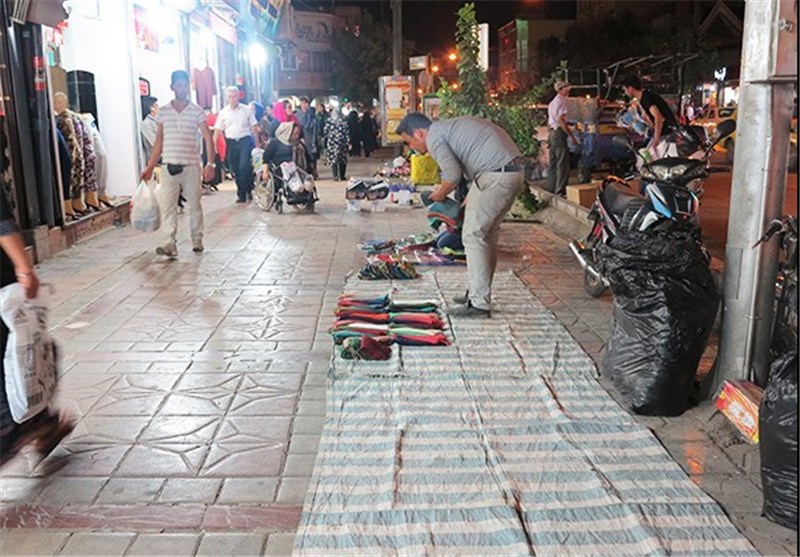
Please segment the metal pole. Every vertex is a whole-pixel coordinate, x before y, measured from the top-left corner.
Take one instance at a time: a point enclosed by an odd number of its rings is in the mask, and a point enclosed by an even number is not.
[[[393,75],[397,76],[402,75],[403,66],[402,61],[402,4],[401,0],[391,0],[392,16],[393,14],[392,25],[392,55]]]
[[[403,68],[402,53],[402,4],[401,0],[391,0],[392,16],[392,57],[393,75],[398,76],[402,75]],[[395,145],[393,151],[395,157],[402,156],[403,147],[400,145]]]
[[[784,200],[791,111],[796,75],[796,49],[793,78],[774,70],[773,66],[787,54],[786,30],[780,23],[779,13],[786,0],[747,0],[745,15],[736,144],[724,273],[723,316],[719,357],[712,382],[713,394],[725,379],[751,379],[763,385],[766,376],[773,310],[774,285],[777,266],[777,247],[775,241],[752,249],[768,222],[781,215]],[[794,33],[795,49],[797,29],[795,21]]]

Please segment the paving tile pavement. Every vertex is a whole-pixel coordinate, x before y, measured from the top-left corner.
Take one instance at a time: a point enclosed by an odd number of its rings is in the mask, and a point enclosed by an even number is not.
[[[346,276],[362,262],[355,244],[373,237],[398,237],[419,231],[426,223],[420,209],[391,207],[387,213],[345,213],[341,184],[322,179],[317,214],[265,213],[252,206],[235,205],[232,185],[204,199],[206,229],[204,254],[193,254],[187,236],[187,216],[179,218],[179,259],[169,262],[153,253],[159,237],[124,228],[108,231],[40,265],[42,280],[53,286],[51,324],[64,349],[60,404],[80,417],[75,433],[41,465],[26,455],[15,460],[0,474],[0,554],[7,555],[286,555],[290,552],[324,419],[325,383],[332,348],[325,332]],[[730,433],[706,404],[679,418],[643,418],[692,478],[727,508],[735,523],[764,554],[796,554],[795,535],[760,518],[757,452]],[[588,299],[564,240],[535,224],[503,225],[501,264],[514,269],[599,363],[610,323],[610,298]],[[379,162],[360,160],[350,165],[351,172],[369,176]]]

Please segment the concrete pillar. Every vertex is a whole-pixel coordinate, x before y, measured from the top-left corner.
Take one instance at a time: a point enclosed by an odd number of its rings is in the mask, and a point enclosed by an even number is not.
[[[794,0],[747,0],[745,15],[736,144],[725,262],[722,328],[719,357],[712,386],[714,393],[724,379],[749,379],[764,385],[769,362],[768,353],[772,325],[774,286],[777,267],[777,243],[772,242],[753,249],[767,223],[781,215],[784,199],[792,102],[797,78],[797,15]]]

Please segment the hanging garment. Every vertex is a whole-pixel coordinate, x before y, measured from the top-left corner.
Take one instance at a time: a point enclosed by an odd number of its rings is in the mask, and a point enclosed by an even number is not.
[[[64,136],[68,147],[71,160],[71,173],[69,183],[64,183],[65,194],[65,198],[74,198],[79,197],[84,188],[85,178],[85,159],[81,136],[76,126],[80,126],[81,132],[80,119],[73,111],[66,110],[58,114],[56,121],[58,128]]]
[[[196,93],[197,104],[205,109],[211,109],[213,106],[213,98],[217,93],[216,78],[213,71],[209,66],[203,69],[194,69],[192,75]]]
[[[58,155],[59,159],[61,180],[63,191],[62,191],[64,199],[70,199],[70,184],[72,165],[72,159],[67,142],[60,128],[57,125],[56,129],[58,144]]]
[[[95,157],[95,170],[96,190],[100,196],[104,196],[106,191],[108,170],[107,150],[105,148],[102,138],[96,124],[95,117],[91,114],[83,114],[82,117],[85,127],[92,140],[92,146]]]
[[[84,191],[97,192],[97,170],[96,165],[97,161],[96,154],[94,149],[91,131],[85,126],[82,119],[76,115],[80,128],[79,132],[84,158]],[[78,127],[76,123],[76,131]]]

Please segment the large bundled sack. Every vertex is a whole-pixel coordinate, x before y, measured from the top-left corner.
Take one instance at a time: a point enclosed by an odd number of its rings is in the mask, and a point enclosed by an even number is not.
[[[797,530],[798,526],[798,354],[795,350],[777,359],[770,368],[767,385],[764,391],[759,412],[759,425],[761,472],[763,491],[763,515],[769,519],[786,527]]]
[[[614,295],[613,326],[606,350],[603,373],[610,378],[632,411],[644,415],[675,416],[685,412],[691,394],[698,364],[704,350],[716,316],[719,300],[718,290],[708,266],[708,259],[701,245],[691,232],[674,231],[644,233],[634,232],[618,235],[601,248],[601,260]]]

